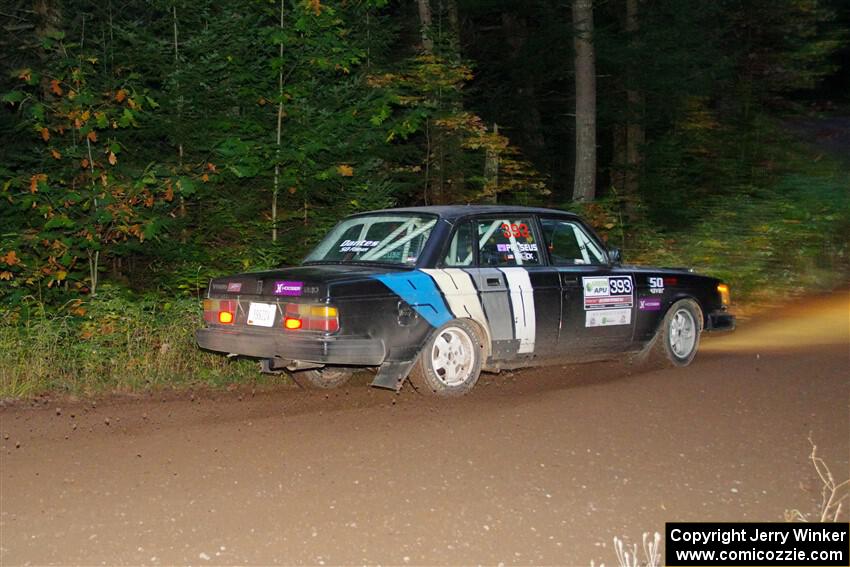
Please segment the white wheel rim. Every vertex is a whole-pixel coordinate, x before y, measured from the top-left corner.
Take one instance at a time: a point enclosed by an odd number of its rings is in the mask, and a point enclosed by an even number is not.
[[[688,309],[678,309],[675,313],[670,323],[669,341],[671,349],[676,356],[680,358],[686,358],[691,354],[696,342],[696,324],[693,316]]]
[[[472,373],[474,362],[474,348],[473,343],[468,334],[458,327],[449,327],[442,330],[436,338],[431,349],[431,361],[434,372],[439,380],[447,386],[456,386],[465,382]]]

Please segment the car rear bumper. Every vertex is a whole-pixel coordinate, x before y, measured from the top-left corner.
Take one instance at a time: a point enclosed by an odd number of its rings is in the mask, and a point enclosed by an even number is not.
[[[374,366],[382,363],[386,357],[386,349],[383,340],[359,337],[312,335],[314,336],[294,336],[290,333],[269,331],[265,332],[238,328],[228,329],[208,327],[196,330],[196,340],[201,348],[214,351],[261,358],[271,358],[276,357],[286,360],[329,364]]]
[[[723,311],[714,311],[708,315],[704,331],[714,332],[731,331],[735,329],[736,323],[735,316]]]

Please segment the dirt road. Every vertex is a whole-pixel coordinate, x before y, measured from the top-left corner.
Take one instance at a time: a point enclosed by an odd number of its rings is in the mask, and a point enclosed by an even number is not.
[[[429,400],[404,390],[400,395],[365,388],[365,380],[329,394],[285,388],[259,393],[199,394],[195,397],[122,399],[83,404],[38,403],[36,407],[0,408],[0,564],[18,564],[439,564],[478,563],[588,565],[590,561],[617,564],[610,540],[615,535],[638,542],[643,531],[663,531],[664,522],[679,520],[782,520],[785,509],[815,512],[820,502],[820,485],[810,464],[809,432],[837,477],[846,478],[850,459],[848,396],[850,392],[850,306],[845,294],[800,304],[790,315],[818,330],[828,324],[834,333],[803,332],[785,339],[777,318],[749,325],[727,339],[705,340],[705,350],[688,369],[632,373],[616,363],[522,371],[483,378],[471,396],[458,400]]]

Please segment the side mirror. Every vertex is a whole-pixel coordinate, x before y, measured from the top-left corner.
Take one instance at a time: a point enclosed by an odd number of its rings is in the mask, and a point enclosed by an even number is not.
[[[608,258],[611,265],[620,265],[622,262],[622,255],[620,249],[615,247],[611,247],[613,248],[608,249]]]

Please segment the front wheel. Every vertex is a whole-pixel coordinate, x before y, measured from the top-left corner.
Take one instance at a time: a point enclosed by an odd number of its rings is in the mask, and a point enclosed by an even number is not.
[[[480,376],[482,362],[483,344],[479,331],[475,324],[464,320],[454,320],[446,324],[435,332],[421,353],[409,377],[411,383],[417,391],[445,397],[460,396],[470,391]]]
[[[300,386],[304,388],[317,389],[332,389],[343,385],[348,382],[354,373],[354,369],[345,367],[326,367],[318,369],[295,371],[290,374],[295,382]]]
[[[685,299],[674,303],[666,314],[651,346],[650,357],[653,362],[660,363],[667,366],[676,366],[683,367],[689,365],[697,353],[702,325],[701,311],[696,301]]]

